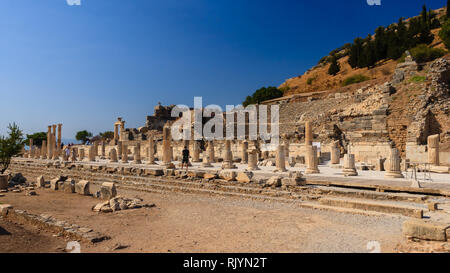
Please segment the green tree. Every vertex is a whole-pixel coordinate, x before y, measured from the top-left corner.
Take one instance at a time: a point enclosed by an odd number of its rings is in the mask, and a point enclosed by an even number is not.
[[[263,87],[255,91],[252,96],[247,96],[246,100],[243,102],[243,106],[247,106],[253,104],[258,104],[264,101],[273,99],[278,98],[283,96],[283,92],[277,88],[275,87],[270,86],[268,87]]]
[[[335,76],[340,70],[340,66],[335,55],[333,55],[331,59],[331,63],[329,68],[328,70],[328,74],[331,75]]]
[[[358,37],[358,38],[355,39],[350,49],[349,56],[349,63],[352,68],[356,68],[360,62],[360,60],[359,60],[363,50],[363,43],[362,39]]]
[[[33,139],[33,145],[35,145],[39,147],[42,146],[43,140],[44,142],[47,138],[47,133],[45,132],[38,132],[31,134],[27,134],[26,137],[24,145],[29,145],[30,138],[31,139]]]
[[[22,132],[15,123],[9,124],[8,129],[8,137],[0,136],[0,173],[3,174],[8,168],[11,162],[11,158],[21,153],[23,146],[23,136]]]
[[[441,29],[439,33],[440,38],[442,39],[444,44],[445,44],[446,48],[450,50],[450,19],[447,19],[445,23],[443,24]]]
[[[114,132],[110,131],[106,131],[102,133],[99,133],[99,137],[103,140],[112,139],[114,138]]]
[[[446,16],[448,20],[450,17],[450,0],[447,0],[447,3]]]
[[[85,130],[77,132],[75,137],[76,139],[76,140],[80,141],[84,144],[88,141],[91,136],[92,138],[92,133]]]

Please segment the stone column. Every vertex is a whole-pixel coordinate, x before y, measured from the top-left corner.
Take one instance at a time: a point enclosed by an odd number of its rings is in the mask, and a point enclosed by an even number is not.
[[[276,158],[276,169],[281,172],[283,172],[287,171],[286,167],[285,166],[285,149],[284,145],[278,145],[277,149]]]
[[[95,147],[96,149],[95,145],[91,145],[89,148],[89,161],[94,162],[95,162],[96,158]]]
[[[101,150],[101,158],[104,159],[106,158],[106,144],[104,140],[102,141]]]
[[[312,129],[312,125],[310,121],[307,121],[305,124],[305,145],[312,145],[313,137]]]
[[[194,140],[193,143],[193,149],[192,162],[200,162],[200,151],[199,142]]]
[[[84,148],[80,148],[79,151],[79,161],[83,161],[85,156],[85,152]]]
[[[29,142],[30,151],[29,152],[29,156],[27,157],[32,158],[33,158],[34,154],[33,155],[34,150],[33,145],[33,139],[30,139]]]
[[[153,165],[155,164],[155,156],[154,158],[155,151],[154,138],[152,134],[149,139],[148,159],[148,164]]]
[[[58,127],[58,133],[57,138],[58,136],[57,143],[57,147],[58,155],[61,155],[61,151],[62,135],[62,124],[58,124],[57,127],[58,125],[57,129]]]
[[[247,141],[243,141],[241,144],[241,156],[242,160],[241,163],[243,164],[247,164],[248,162],[248,143]]]
[[[342,171],[342,174],[345,176],[357,176],[358,174],[356,170],[355,163],[355,155],[353,154],[345,154],[344,157],[344,167]]]
[[[225,140],[225,141],[224,160],[222,165],[222,169],[235,169],[236,167],[233,163],[233,157],[231,149],[231,140]]]
[[[117,152],[115,148],[112,148],[109,153],[109,158],[110,158],[109,162],[113,163],[118,162],[117,153]]]
[[[122,155],[121,162],[124,163],[128,163],[128,146],[122,142]]]
[[[40,149],[37,147],[35,147],[34,152],[34,157],[35,159],[39,159],[40,157]]]
[[[390,155],[385,162],[385,167],[386,171],[385,173],[385,177],[390,178],[402,178],[404,177],[402,173],[401,172],[400,159],[400,155],[398,149],[392,147]]]
[[[260,170],[257,164],[258,158],[257,160],[258,153],[257,155],[257,150],[253,150],[248,153],[248,170],[252,171],[256,170]]]
[[[98,156],[98,141],[96,141],[98,140],[94,141],[93,145],[94,149],[93,147],[94,155],[97,156]]]
[[[134,148],[134,159],[133,163],[136,164],[140,164],[142,163],[141,158],[141,147],[140,143],[139,144],[138,142]]]
[[[439,154],[439,143],[440,139],[439,138],[439,134],[435,135],[433,135],[428,137],[428,163],[432,164],[430,165],[438,166],[440,165]]]
[[[45,159],[47,158],[46,154],[47,150],[47,146],[46,143],[48,143],[44,140],[43,142],[42,140],[41,153],[41,159]]]
[[[331,148],[331,164],[336,165],[336,164],[340,164],[340,150],[338,146],[338,142],[336,141],[337,142],[333,142]]]
[[[52,137],[53,144],[52,142],[53,148],[52,155],[52,159],[55,160],[59,159],[56,145],[57,141],[56,140],[56,135],[55,133]],[[56,131],[56,128],[55,129]]]
[[[114,140],[116,144],[118,140],[119,142],[119,124],[115,123],[114,126]]]
[[[209,141],[208,143],[208,147],[207,147],[209,159],[211,163],[215,163],[215,156],[214,143],[213,141]]]
[[[171,128],[167,126],[163,128],[163,144],[162,142],[163,150],[163,164],[166,165],[166,166],[171,164],[172,162],[171,153]]]
[[[48,126],[47,139],[47,149],[46,158],[51,159],[52,155],[52,149],[51,149],[52,147],[51,142],[52,142],[51,138],[52,138],[51,130],[52,126]]]
[[[120,131],[119,140],[123,141],[122,136],[125,131],[125,121],[121,120],[120,123]]]
[[[285,149],[285,159],[286,157],[289,161],[290,154],[289,152],[290,146],[289,142],[287,139],[284,143]]]
[[[305,157],[307,168],[305,172],[305,174],[316,174],[320,173],[320,169],[319,171],[318,166],[317,148],[316,146],[308,145],[306,147],[306,157]]]

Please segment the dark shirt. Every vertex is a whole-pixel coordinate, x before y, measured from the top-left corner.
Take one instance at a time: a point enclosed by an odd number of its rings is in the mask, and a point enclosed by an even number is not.
[[[189,150],[187,149],[185,149],[182,151],[183,159],[188,159],[189,157]]]

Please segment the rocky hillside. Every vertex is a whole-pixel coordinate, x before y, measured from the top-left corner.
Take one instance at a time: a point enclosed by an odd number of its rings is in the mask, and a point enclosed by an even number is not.
[[[384,60],[377,63],[376,66],[370,69],[366,68],[360,69],[362,68],[353,69],[348,63],[349,56],[346,56],[339,59],[338,62],[340,64],[341,70],[334,76],[327,74],[331,63],[322,62],[312,68],[302,75],[297,77],[291,78],[287,80],[278,87],[284,91],[284,96],[322,91],[328,91],[335,90],[339,93],[342,88],[342,84],[345,79],[357,75],[361,75],[365,76],[370,80],[365,83],[370,83],[374,84],[388,81],[393,74],[398,61],[396,60]],[[440,28],[431,30],[434,37],[434,41],[429,46],[433,48],[440,48],[444,49],[445,47],[438,35]],[[445,15],[445,9],[442,8],[434,11],[438,19]],[[356,90],[360,88],[360,85],[350,85],[345,88]],[[337,54],[345,55],[345,49],[343,49]],[[321,59],[327,59],[327,56]]]

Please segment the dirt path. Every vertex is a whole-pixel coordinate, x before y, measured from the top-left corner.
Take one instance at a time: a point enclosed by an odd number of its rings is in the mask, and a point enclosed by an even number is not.
[[[82,243],[82,252],[256,252],[368,252],[367,245],[368,241],[379,241],[382,252],[391,252],[401,240],[401,224],[404,218],[398,216],[390,217],[373,217],[299,208],[292,204],[287,204],[245,200],[235,198],[202,196],[175,193],[159,194],[120,190],[119,194],[128,197],[138,196],[144,199],[144,203],[155,203],[157,207],[132,210],[120,211],[108,214],[99,214],[91,211],[91,207],[100,201],[91,197],[52,191],[48,189],[37,190],[39,196],[27,196],[23,193],[8,193],[1,197],[0,202],[12,204],[15,208],[22,209],[35,214],[49,214],[60,220],[90,228],[110,236],[112,239],[93,245]],[[118,244],[128,247],[118,250],[112,250]]]

